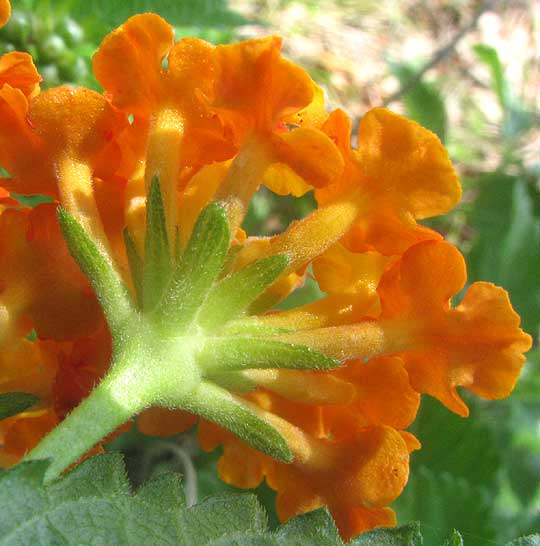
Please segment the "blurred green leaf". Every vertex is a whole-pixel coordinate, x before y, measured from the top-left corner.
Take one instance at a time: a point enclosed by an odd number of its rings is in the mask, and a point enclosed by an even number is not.
[[[183,0],[175,2],[168,0],[93,0],[92,5],[92,11],[94,15],[90,31],[94,39],[101,41],[103,35],[121,24],[127,19],[135,14],[149,12],[157,13],[167,20],[171,25],[180,27],[180,33],[184,34],[183,28],[188,27],[192,34],[201,37],[211,37],[203,35],[212,28],[225,31],[245,23],[245,19],[241,15],[230,8],[226,0]],[[89,20],[88,6],[83,2],[72,1],[72,9],[70,15],[78,21]]]
[[[505,74],[505,68],[502,63],[496,49],[485,44],[476,44],[473,49],[478,59],[486,65],[490,72],[491,80],[491,86],[496,94],[503,113],[503,120],[502,135],[508,137],[515,137],[532,126],[533,121],[533,117],[520,102],[517,97],[512,93]]]
[[[473,50],[479,60],[485,64],[489,68],[493,88],[496,93],[502,109],[505,110],[510,106],[509,102],[509,90],[507,81],[505,77],[505,72],[497,51],[492,47],[485,44],[476,44],[473,48]]]
[[[0,420],[16,415],[35,405],[39,400],[39,398],[33,394],[22,392],[12,392],[8,393],[4,393],[0,394]]]
[[[24,206],[33,207],[43,203],[53,202],[53,199],[51,197],[43,195],[24,195],[12,193],[11,196]]]
[[[490,429],[476,417],[474,404],[468,401],[473,413],[472,419],[464,419],[452,413],[431,397],[424,396],[420,412],[411,430],[422,442],[422,449],[411,456],[411,471],[408,484],[400,498],[392,505],[397,512],[399,521],[420,520],[427,544],[439,544],[457,528],[461,531],[467,544],[469,534],[474,537],[474,546],[488,546],[495,536],[493,499],[498,487],[498,473],[501,461],[495,437]]]
[[[457,479],[463,479],[472,486],[478,486],[495,488],[497,475],[501,462],[494,435],[490,428],[479,420],[475,414],[474,406],[470,403],[473,415],[469,419],[465,419],[452,413],[439,402],[428,396],[424,396],[419,414],[411,430],[419,439],[422,444],[422,449],[412,455],[412,474],[419,468],[425,467],[435,474],[441,474],[446,473]]]
[[[464,479],[455,477],[447,473],[435,472],[425,467],[415,467],[411,473],[408,484],[400,498],[392,505],[398,514],[398,520],[419,519],[422,527],[423,535],[427,545],[441,544],[456,528],[460,529],[467,545],[469,540],[472,546],[492,546],[495,535],[493,509],[493,497],[484,489],[473,486]]]
[[[540,285],[538,281],[540,274],[540,219],[534,209],[534,202],[531,194],[534,190],[523,181],[517,178],[497,172],[482,177],[478,184],[479,194],[470,218],[470,223],[476,234],[468,261],[470,280],[481,280],[490,281],[505,288],[511,295],[513,305],[522,318],[524,328],[533,334],[537,331],[540,315]]]
[[[458,531],[454,530],[452,534],[448,540],[442,545],[444,546],[464,546],[463,540],[460,533]]]
[[[407,116],[437,134],[443,143],[446,141],[448,120],[445,104],[443,97],[435,85],[421,80],[403,95],[403,101],[407,112]],[[415,76],[416,70],[409,65],[392,63],[390,66],[393,73],[399,79],[402,86],[407,86],[409,81]]]
[[[509,543],[505,546],[540,546],[540,535],[536,534],[537,535],[532,535],[528,537],[523,537]]]

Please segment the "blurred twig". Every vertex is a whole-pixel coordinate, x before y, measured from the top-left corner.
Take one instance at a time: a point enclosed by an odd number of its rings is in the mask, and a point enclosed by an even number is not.
[[[483,13],[494,8],[499,0],[486,0],[480,6],[469,22],[460,29],[448,43],[436,51],[428,62],[423,65],[421,69],[408,79],[403,84],[397,91],[382,101],[382,106],[387,106],[391,103],[396,101],[406,94],[422,79],[426,72],[435,66],[451,54],[461,39],[468,33],[475,28],[480,17]]]
[[[192,460],[189,440],[187,438],[179,444],[174,442],[159,442],[146,452],[142,464],[144,476],[148,476],[151,467],[154,460],[160,457],[167,452],[173,456],[175,460],[182,466],[183,472],[184,489],[186,500],[186,504],[188,508],[197,503],[198,494],[197,479],[197,472]]]

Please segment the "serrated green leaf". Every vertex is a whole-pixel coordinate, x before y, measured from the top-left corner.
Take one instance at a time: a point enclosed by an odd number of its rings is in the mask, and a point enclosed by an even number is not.
[[[250,409],[245,401],[233,395],[226,390],[206,381],[202,381],[199,387],[191,396],[189,400],[183,407],[189,411],[193,412],[230,430],[250,445],[276,459],[288,462],[292,461],[292,454],[285,440],[278,431]]]
[[[454,530],[451,535],[445,542],[442,546],[464,546],[463,540],[460,533],[456,530]]]
[[[250,369],[277,368],[323,370],[332,369],[340,365],[340,362],[328,357],[322,353],[304,345],[292,344],[274,340],[251,337],[219,338],[210,338],[208,343],[200,353],[198,362],[201,368],[208,373]]]
[[[248,307],[269,285],[275,281],[286,266],[288,259],[284,256],[271,256],[260,260],[228,276],[217,284],[210,293],[198,316],[200,326],[210,329],[225,323],[240,316]]]
[[[145,245],[145,256],[143,270],[143,310],[151,310],[158,304],[170,279],[172,268],[170,248],[167,232],[165,213],[159,179],[156,175],[153,179],[149,189],[147,200],[147,211]]]
[[[142,307],[143,281],[143,262],[137,250],[134,240],[126,227],[123,232],[124,240],[131,276],[136,293],[138,303]]]
[[[61,229],[71,254],[92,285],[100,302],[113,335],[119,331],[129,317],[133,315],[133,310],[131,294],[110,262],[102,253],[86,233],[83,227],[64,208],[60,207],[56,210]]]
[[[326,508],[322,508],[297,517],[291,520],[276,531],[276,538],[279,544],[299,546],[343,546],[343,542],[340,537],[338,531],[334,522]]]
[[[523,537],[515,540],[507,544],[506,546],[540,546],[540,534],[534,534],[536,535],[531,535],[527,537]]]
[[[229,494],[211,498],[202,504],[193,507],[186,513],[185,526],[189,535],[196,537],[200,544],[230,544],[230,537],[223,537],[225,529],[229,535],[238,534],[238,540],[244,540],[236,544],[247,544],[246,539],[251,540],[250,534],[255,534],[260,541],[267,528],[267,516],[254,495],[233,495]],[[231,514],[243,514],[242,518],[231,518]]]
[[[163,298],[163,305],[157,310],[165,323],[176,332],[180,326],[191,324],[223,266],[229,245],[230,235],[226,214],[223,208],[216,203],[211,203],[202,212],[196,222],[190,239],[173,275],[172,281]]]
[[[4,393],[0,394],[0,420],[10,417],[22,412],[36,404],[39,400],[39,398],[33,394],[22,392],[11,392],[9,393]]]
[[[210,499],[190,509],[186,509],[179,476],[164,474],[146,484],[135,495],[131,495],[121,458],[117,455],[104,455],[89,459],[67,475],[48,486],[43,486],[43,479],[47,465],[47,461],[33,461],[22,464],[0,475],[0,546],[38,545],[43,546],[61,545],[69,546],[114,544],[120,546],[142,545],[163,546],[241,546],[278,546],[267,529],[266,515],[253,495],[231,495]]]
[[[273,532],[268,531],[266,514],[253,495],[224,494],[204,501],[188,509],[185,503],[179,476],[171,473],[162,474],[141,487],[135,495],[131,493],[122,459],[117,453],[90,458],[66,475],[47,486],[43,485],[44,476],[48,465],[47,461],[28,461],[0,474],[0,546],[53,545],[75,546],[113,544],[119,546],[143,545],[168,546],[344,546],[326,509],[320,509],[293,519]],[[395,529],[378,529],[364,533],[350,542],[350,546],[422,546],[422,540],[418,523],[411,523]],[[540,546],[540,535],[533,535],[510,542],[505,546]],[[461,546],[460,535],[455,531],[446,546]]]
[[[420,531],[420,526],[418,522],[414,522],[394,529],[378,529],[364,533],[357,538],[350,542],[350,546],[420,546],[424,543]]]

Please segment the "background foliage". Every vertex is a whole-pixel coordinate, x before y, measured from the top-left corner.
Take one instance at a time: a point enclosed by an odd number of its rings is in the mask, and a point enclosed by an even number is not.
[[[177,36],[195,35],[217,43],[275,32],[284,36],[286,54],[309,69],[316,81],[324,87],[331,106],[341,106],[358,120],[368,108],[384,104],[413,118],[437,133],[447,146],[463,181],[464,201],[454,212],[432,223],[466,254],[470,280],[489,280],[508,289],[526,328],[537,340],[540,310],[540,4],[536,1],[407,0],[399,3],[391,0],[230,0],[13,0],[13,19],[0,33],[0,53],[14,49],[32,52],[48,87],[66,82],[98,88],[90,69],[90,57],[103,36],[133,13],[155,10],[175,25]],[[493,404],[471,399],[472,417],[466,421],[449,413],[434,400],[425,400],[413,431],[423,443],[423,449],[413,456],[410,483],[395,505],[401,523],[420,520],[426,544],[482,546],[506,543],[514,537],[540,531],[540,359],[535,345],[515,393],[508,399]],[[183,472],[187,505],[213,494],[235,490],[217,480],[215,466],[219,453],[201,453],[193,431],[175,438],[155,439],[130,432],[109,448],[125,453],[130,480],[135,487],[170,470]],[[269,234],[283,229],[290,221],[307,213],[313,206],[312,195],[299,200],[278,198],[263,189],[254,200],[244,227],[251,233]],[[416,528],[408,527],[397,537],[367,536],[356,544],[419,544]],[[255,492],[268,513],[269,529],[277,527],[272,491],[264,485]],[[317,297],[317,287],[309,280],[291,305]],[[305,517],[316,529],[333,532],[320,514]],[[292,533],[307,522],[305,518],[281,533]],[[534,546],[536,538],[512,544]],[[331,538],[319,544],[338,544]],[[268,533],[264,523],[257,532]],[[463,539],[452,531],[460,528]]]

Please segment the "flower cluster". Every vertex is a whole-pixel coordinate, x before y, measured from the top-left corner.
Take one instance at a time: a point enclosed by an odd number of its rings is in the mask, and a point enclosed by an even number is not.
[[[416,222],[448,212],[460,199],[460,184],[439,138],[415,123],[382,108],[367,112],[359,124],[357,147],[351,145],[351,122],[342,110],[326,113],[322,93],[306,72],[280,56],[281,40],[272,37],[216,47],[193,37],[174,42],[173,28],[155,14],[136,15],[106,37],[93,59],[94,72],[105,93],[67,86],[39,92],[40,77],[27,53],[8,53],[0,59],[0,165],[9,175],[0,180],[0,392],[34,392],[39,404],[0,423],[0,465],[13,465],[58,424],[83,417],[83,409],[72,411],[104,377],[109,389],[93,408],[115,403],[117,419],[105,430],[90,429],[78,456],[137,412],[137,427],[146,434],[177,434],[198,422],[202,449],[224,445],[218,473],[227,483],[254,488],[264,479],[277,491],[277,511],[282,520],[326,504],[345,538],[372,527],[394,525],[396,516],[388,506],[400,493],[408,480],[409,454],[421,445],[406,429],[415,419],[422,392],[430,395],[464,418],[469,412],[456,387],[463,387],[486,399],[499,399],[512,391],[530,344],[504,290],[484,281],[470,285],[458,306],[450,303],[467,282],[462,254],[436,232]],[[272,238],[251,237],[240,228],[252,197],[262,183],[277,194],[299,196],[313,190],[318,204],[315,211]],[[284,312],[273,308],[304,282],[312,274],[326,297]],[[12,195],[42,194],[51,200],[32,208],[21,206]],[[122,392],[138,393],[139,384],[150,385],[132,405]],[[250,420],[268,426],[262,434],[244,424]],[[124,372],[123,360],[137,360],[136,367]],[[0,0],[0,23],[10,5]],[[285,452],[269,444],[284,440]],[[277,438],[261,439],[270,429]]]

